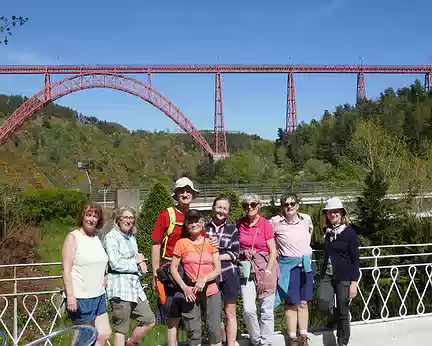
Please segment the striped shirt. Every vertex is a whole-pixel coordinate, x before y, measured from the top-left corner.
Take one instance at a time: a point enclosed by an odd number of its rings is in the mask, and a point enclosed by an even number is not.
[[[111,270],[122,272],[122,274],[113,273],[108,273],[108,280],[106,292],[108,300],[114,297],[120,298],[121,300],[138,303],[139,300],[145,301],[147,299],[141,284],[140,279],[141,273],[139,272],[135,257],[138,252],[138,248],[135,234],[127,235],[122,232],[115,226],[104,238],[104,246],[108,256],[108,264]],[[129,274],[123,274],[124,273],[131,273]]]
[[[222,280],[224,280],[230,275],[235,274],[237,267],[237,261],[239,256],[240,248],[239,237],[239,233],[235,225],[236,224],[227,224],[226,222],[217,229],[216,225],[210,220],[205,227],[205,232],[209,238],[217,237],[219,240],[219,251],[220,255],[228,254],[231,260],[225,260],[221,261],[222,276]]]

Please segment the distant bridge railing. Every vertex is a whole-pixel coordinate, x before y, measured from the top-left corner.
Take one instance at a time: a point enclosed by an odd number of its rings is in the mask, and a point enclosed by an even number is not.
[[[362,181],[353,181],[340,184],[336,184],[321,182],[309,182],[293,184],[276,184],[272,183],[260,184],[211,184],[197,185],[200,191],[199,195],[192,203],[199,208],[210,205],[218,194],[222,191],[229,188],[235,190],[240,196],[246,193],[255,193],[267,203],[274,201],[276,205],[279,205],[279,199],[282,193],[287,190],[291,190],[299,195],[303,204],[320,204],[328,198],[335,196],[339,196],[346,202],[354,201],[361,192],[363,185]],[[117,187],[93,187],[90,197],[93,201],[97,202],[107,208],[115,208],[117,203],[117,190],[123,188]],[[144,201],[152,187],[127,187],[130,189],[139,189],[140,195],[140,203]],[[389,198],[400,198],[405,196],[407,192],[400,190],[394,189],[389,192]],[[417,193],[423,198],[432,199],[432,185],[424,191]],[[174,186],[167,186],[171,189]]]
[[[351,303],[351,318],[352,324],[366,324],[411,318],[415,318],[432,315],[432,243],[425,244],[412,244],[390,245],[361,247],[361,263],[358,295]],[[52,273],[53,269],[60,273],[61,262],[49,263],[19,264],[0,265],[0,327],[9,337],[15,345],[33,341],[70,325],[65,317],[65,310],[62,277]],[[322,259],[322,252],[314,251],[314,261],[317,267]],[[316,305],[312,302],[311,311],[311,318],[316,310]]]

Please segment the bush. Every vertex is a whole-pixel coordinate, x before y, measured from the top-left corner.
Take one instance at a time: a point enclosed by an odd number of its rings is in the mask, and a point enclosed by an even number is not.
[[[53,220],[66,224],[74,224],[77,217],[87,199],[86,195],[79,191],[66,189],[45,189],[47,190],[28,191],[20,195],[16,203],[17,208],[14,212],[22,219],[27,220],[31,220],[37,224]]]
[[[165,185],[161,183],[156,183],[152,188],[144,202],[143,202],[137,223],[137,240],[139,251],[144,254],[145,257],[149,259],[148,264],[148,272],[152,274],[153,270],[151,267],[151,255],[152,241],[151,236],[157,219],[160,213],[161,212],[169,207],[174,207],[174,201]],[[148,298],[153,311],[155,311],[157,302],[157,294],[148,294]],[[152,275],[146,275],[144,279],[145,283],[152,285]]]

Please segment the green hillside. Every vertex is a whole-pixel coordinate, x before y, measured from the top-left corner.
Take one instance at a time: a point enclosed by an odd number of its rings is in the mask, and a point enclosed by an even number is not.
[[[385,90],[377,100],[367,101],[357,107],[346,105],[337,106],[334,113],[326,111],[320,120],[300,124],[298,132],[284,139],[282,129],[279,129],[279,139],[275,142],[244,134],[228,134],[230,158],[214,165],[188,135],[174,133],[139,131],[129,131],[121,125],[86,116],[68,108],[52,104],[45,108],[19,130],[0,150],[0,160],[8,162],[1,172],[6,179],[22,182],[31,187],[75,187],[79,185],[81,175],[77,168],[77,161],[84,161],[89,165],[94,187],[108,184],[112,186],[144,186],[157,180],[170,181],[184,174],[202,183],[255,183],[262,182],[289,183],[293,181],[325,181],[337,183],[364,179],[366,173],[376,165],[384,166],[386,176],[395,185],[426,183],[432,171],[431,161],[432,151],[432,94],[425,91],[418,81],[411,86],[395,91],[391,89]],[[0,97],[0,124],[25,100],[20,96],[4,96]],[[212,146],[212,133],[202,133]]]

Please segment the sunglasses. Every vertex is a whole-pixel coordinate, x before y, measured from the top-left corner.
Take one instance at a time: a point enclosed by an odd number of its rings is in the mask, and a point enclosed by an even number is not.
[[[254,202],[250,202],[252,203],[243,203],[242,205],[243,209],[247,209],[249,206],[253,209],[255,209],[258,205],[258,203]]]
[[[297,204],[297,202],[291,202],[289,203],[284,203],[284,205],[283,205],[285,208],[290,207],[295,207]]]

